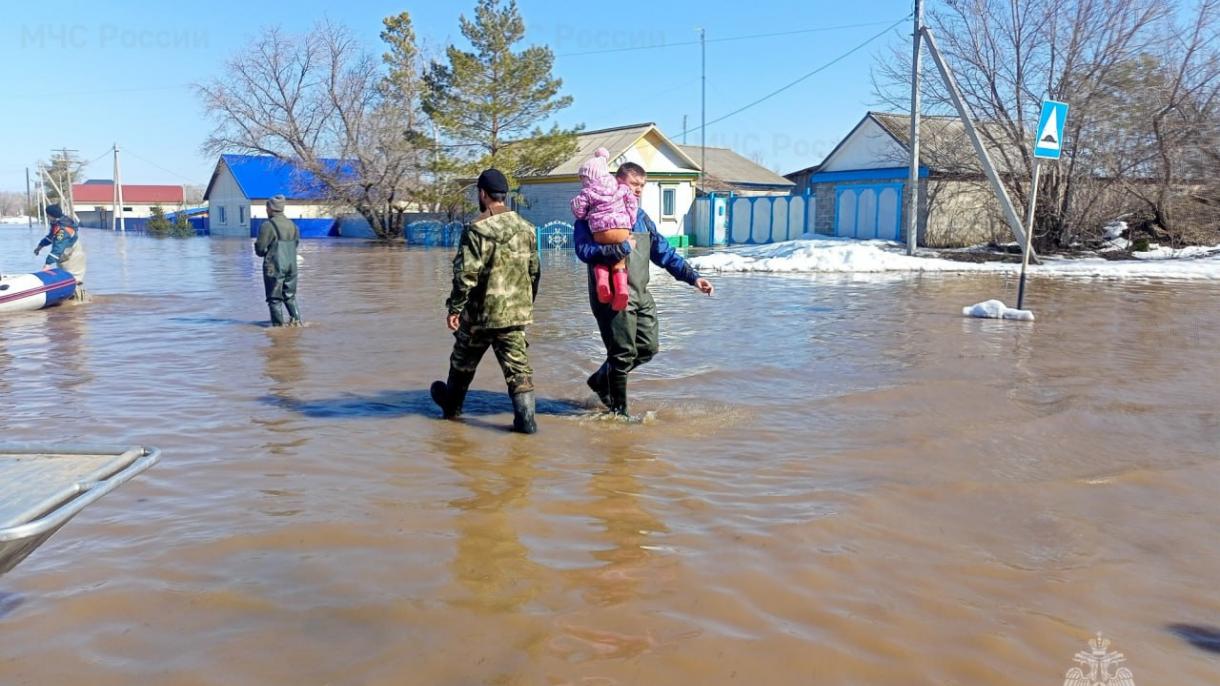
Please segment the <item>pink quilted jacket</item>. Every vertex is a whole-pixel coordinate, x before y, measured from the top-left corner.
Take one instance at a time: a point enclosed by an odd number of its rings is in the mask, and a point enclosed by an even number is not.
[[[582,177],[582,190],[572,199],[570,204],[574,217],[588,222],[591,231],[596,232],[614,229],[631,229],[634,225],[638,209],[638,199],[627,184],[619,184],[614,176],[607,176],[600,179],[586,178]]]

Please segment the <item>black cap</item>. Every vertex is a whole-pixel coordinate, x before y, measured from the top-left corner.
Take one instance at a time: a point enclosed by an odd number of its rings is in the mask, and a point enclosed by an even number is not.
[[[63,212],[59,204],[51,204],[46,207],[45,211],[47,216],[58,219],[63,217]]]
[[[504,174],[495,168],[489,168],[481,173],[477,182],[477,187],[489,193],[507,193],[509,189],[508,181]]]

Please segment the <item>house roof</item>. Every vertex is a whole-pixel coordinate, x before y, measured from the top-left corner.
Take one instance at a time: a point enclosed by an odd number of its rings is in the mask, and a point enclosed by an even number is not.
[[[982,170],[963,123],[958,117],[921,115],[920,120],[920,164],[932,171],[939,172],[979,174]],[[847,141],[867,122],[873,121],[905,151],[909,151],[910,133],[910,115],[905,113],[887,113],[870,111],[835,148],[823,161],[821,166],[826,166]],[[1022,159],[1022,152],[1011,144],[993,145],[983,135],[984,143],[999,173],[1006,173],[1019,166]],[[996,140],[1007,141],[1006,133],[996,123],[976,122],[976,128],[985,131],[989,128]],[[905,164],[905,160],[892,160],[890,166]]]
[[[289,200],[324,200],[328,198],[325,186],[313,173],[294,164],[271,156],[257,155],[223,154],[220,158],[204,195],[205,200],[209,199],[212,188],[223,165],[229,169],[239,187],[248,199],[266,199],[281,193]],[[329,170],[336,171],[345,176],[354,174],[352,162],[333,158],[321,158],[320,162]]]
[[[803,174],[812,174],[817,172],[821,166],[819,163],[814,165],[808,166],[783,175],[787,179],[791,180],[796,176]]]
[[[594,154],[597,148],[604,147],[609,151],[611,162],[625,153],[639,140],[654,130],[660,138],[671,146],[690,168],[697,171],[700,166],[682,148],[668,139],[653,122],[644,123],[583,132],[576,135],[577,148],[573,155],[553,169],[545,176],[573,176],[578,174],[580,165]]]
[[[781,190],[788,190],[795,184],[791,181],[728,148],[714,147],[706,147],[705,188],[709,190],[730,190],[735,187],[771,187]],[[702,160],[701,147],[696,145],[678,145],[686,154],[694,159]]]
[[[148,203],[183,204],[185,195],[183,187],[179,185],[157,185],[121,184],[124,203]],[[78,203],[112,204],[114,200],[114,183],[107,181],[91,180],[84,183],[72,185],[73,202]]]

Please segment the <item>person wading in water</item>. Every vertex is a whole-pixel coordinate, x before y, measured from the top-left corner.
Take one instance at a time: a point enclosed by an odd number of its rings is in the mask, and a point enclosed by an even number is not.
[[[266,202],[268,218],[261,224],[254,249],[257,255],[264,258],[263,267],[264,288],[272,326],[279,327],[285,324],[281,306],[287,309],[289,317],[288,326],[301,326],[302,322],[296,303],[296,292],[298,271],[297,250],[300,237],[298,226],[284,215],[286,199],[284,195],[275,195]]]
[[[493,349],[502,369],[513,407],[515,431],[532,434],[536,431],[534,388],[524,327],[532,323],[533,302],[538,292],[540,269],[534,226],[504,204],[509,188],[505,175],[494,168],[480,174],[477,184],[481,213],[475,221],[464,228],[453,264],[453,286],[448,300],[446,324],[455,337],[447,381],[435,381],[430,388],[431,396],[448,420],[461,414],[466,395],[480,361],[489,347]]]

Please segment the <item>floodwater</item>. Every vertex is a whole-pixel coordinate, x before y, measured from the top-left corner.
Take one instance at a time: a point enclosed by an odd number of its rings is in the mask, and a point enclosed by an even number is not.
[[[647,415],[642,425],[597,421],[584,381],[600,354],[580,270],[568,253],[548,254],[531,347],[540,399],[540,434],[509,434],[509,405],[494,357],[484,360],[463,423],[439,421],[427,385],[445,372],[451,338],[443,326],[448,252],[337,241],[305,242],[301,302],[308,329],[265,329],[258,267],[247,240],[164,240],[86,231],[92,303],[0,319],[0,388],[3,441],[157,446],[164,461],[84,512],[0,582],[0,684],[187,685],[931,684],[1058,685],[1089,638],[1102,631],[1139,683],[1220,683],[1220,346],[1220,295],[1214,285],[1034,280],[1029,302],[1040,318],[1035,324],[962,319],[959,308],[993,296],[1012,298],[1013,283],[995,276],[716,276],[713,299],[656,275],[663,351],[632,378],[633,410]],[[35,231],[0,227],[0,265],[12,271],[34,267]]]

